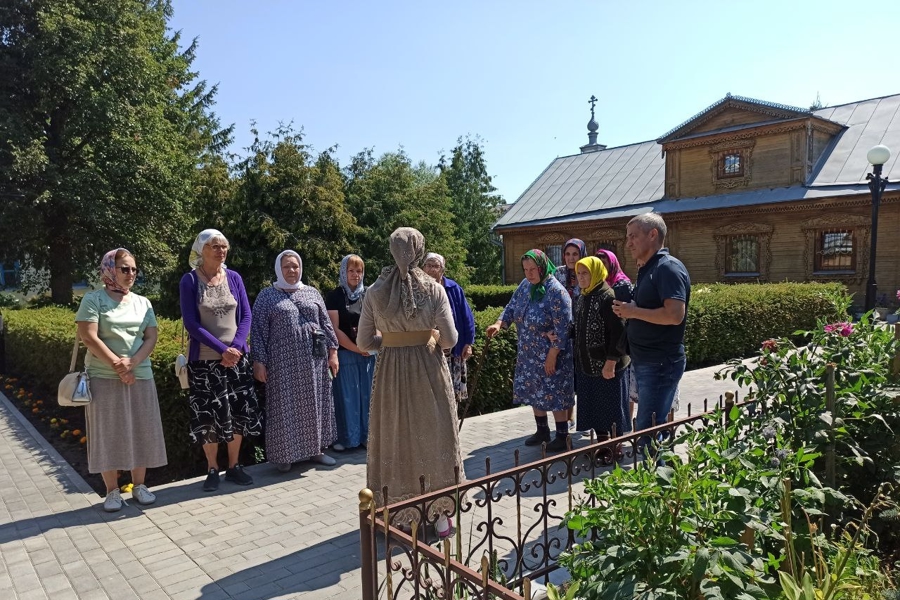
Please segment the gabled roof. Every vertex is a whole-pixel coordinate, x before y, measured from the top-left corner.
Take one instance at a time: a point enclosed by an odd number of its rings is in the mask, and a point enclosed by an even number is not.
[[[496,226],[521,223],[596,210],[649,202],[661,198],[663,193],[665,162],[655,141],[641,143],[598,151],[556,158],[498,221]]]
[[[696,198],[664,199],[665,163],[659,143],[651,141],[555,159],[495,224],[498,229],[523,226],[625,216],[655,210],[674,212],[744,205],[783,202],[832,196],[868,193],[865,176],[871,170],[866,157],[868,150],[876,144],[883,144],[892,149],[892,157],[884,167],[884,174],[892,181],[900,181],[900,94],[803,112],[805,116],[829,120],[845,127],[824,151],[805,184],[772,189],[751,190]],[[779,110],[802,110],[772,104]],[[891,183],[887,189],[900,189],[899,185]]]
[[[657,139],[658,143],[663,144],[671,140],[679,138],[689,134],[694,130],[713,117],[729,109],[736,108],[762,114],[780,119],[788,119],[802,117],[808,117],[813,113],[806,109],[739,96],[732,96],[729,92],[724,98],[711,105]]]

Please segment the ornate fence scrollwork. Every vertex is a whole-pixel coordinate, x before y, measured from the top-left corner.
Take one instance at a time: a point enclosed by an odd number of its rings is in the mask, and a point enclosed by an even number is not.
[[[507,600],[531,599],[531,582],[542,578],[546,584],[550,574],[559,568],[558,560],[561,553],[589,539],[578,539],[572,530],[560,527],[567,511],[574,509],[582,480],[594,478],[618,462],[642,469],[641,440],[654,439],[663,444],[671,444],[678,429],[692,423],[707,423],[711,414],[704,400],[702,413],[692,416],[689,405],[687,418],[656,424],[647,429],[598,442],[592,436],[588,445],[548,457],[543,450],[540,460],[521,465],[518,449],[514,453],[514,467],[491,473],[491,458],[485,460],[485,476],[376,509],[371,490],[360,492],[361,553],[363,580],[363,600],[386,598],[390,600],[449,599],[461,598]],[[437,519],[433,506],[446,503],[452,499],[455,531],[450,538],[438,540],[431,530]],[[734,395],[729,393],[717,403],[715,408],[730,408],[735,405]],[[402,527],[398,515],[407,515],[414,513],[411,529]],[[379,552],[375,549],[375,537],[382,537]]]

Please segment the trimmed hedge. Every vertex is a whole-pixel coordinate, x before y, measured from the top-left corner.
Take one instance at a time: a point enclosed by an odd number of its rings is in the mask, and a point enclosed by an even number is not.
[[[56,396],[58,383],[67,372],[75,335],[74,311],[58,307],[47,307],[38,309],[6,310],[4,314],[7,371],[26,378],[33,387],[52,401]],[[196,452],[189,439],[188,393],[181,389],[174,375],[173,363],[180,350],[181,322],[159,318],[158,341],[151,358],[159,399],[169,465],[184,474],[188,473],[193,463]],[[78,368],[83,365],[86,350],[82,347],[79,354]],[[67,411],[82,410],[74,407],[61,409]]]
[[[816,328],[816,319],[840,320],[829,297],[846,292],[840,284],[782,284],[697,285],[693,287],[686,337],[688,364],[694,367],[755,355],[764,339],[791,336],[796,330]],[[7,371],[26,378],[50,399],[55,397],[57,384],[67,371],[75,330],[73,311],[58,306],[37,309],[5,310]],[[180,350],[180,322],[159,318],[159,342],[151,358],[158,392],[170,467],[181,473],[190,473],[198,454],[188,436],[189,422],[187,392],[180,390],[171,365]],[[502,307],[475,311],[476,335],[472,357],[468,363],[470,386],[477,383],[468,411],[469,416],[512,408],[512,381],[516,360],[516,328],[503,331],[491,341],[486,360],[476,379],[485,343],[484,330],[499,317]],[[515,287],[469,286],[467,291],[494,287],[496,295],[482,294],[480,298],[500,298],[500,292],[509,293]]]
[[[475,379],[485,346],[485,330],[499,318],[503,308],[490,308],[474,312],[476,327],[476,335],[473,347],[473,355],[467,363],[468,369],[468,384],[474,393],[468,409],[468,415],[484,414],[512,408],[512,381],[516,362],[517,342],[515,327],[503,330],[491,340],[487,356],[476,381]]]
[[[505,307],[518,286],[516,285],[508,285],[504,286],[496,285],[466,285],[463,289],[474,311],[481,311],[491,307]]]
[[[685,338],[688,367],[696,367],[723,363],[732,359],[749,357],[757,353],[762,342],[769,338],[790,337],[798,330],[811,330],[816,328],[817,318],[831,321],[844,320],[848,315],[839,315],[830,297],[846,294],[846,288],[840,283],[783,283],[761,284],[748,283],[744,284],[695,284],[692,288]]]

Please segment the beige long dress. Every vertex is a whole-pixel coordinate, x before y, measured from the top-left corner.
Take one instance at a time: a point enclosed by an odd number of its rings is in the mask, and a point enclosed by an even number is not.
[[[441,489],[456,484],[455,468],[459,467],[459,481],[465,479],[458,437],[458,422],[451,378],[442,349],[454,347],[458,339],[451,308],[444,288],[418,268],[424,254],[424,241],[418,230],[402,227],[392,234],[390,247],[398,266],[385,268],[376,282],[367,289],[358,329],[357,343],[362,350],[378,350],[371,403],[367,469],[368,487],[374,492],[378,507],[420,495],[420,476],[425,475],[425,492]],[[455,505],[451,497],[429,507],[428,521],[433,522],[439,512],[452,513]],[[416,511],[404,511],[391,520],[396,524],[417,520],[421,517]],[[383,486],[388,486],[387,499],[382,492]]]

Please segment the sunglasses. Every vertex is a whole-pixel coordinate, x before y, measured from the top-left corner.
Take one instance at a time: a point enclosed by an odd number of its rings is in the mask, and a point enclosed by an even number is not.
[[[137,274],[138,270],[136,267],[121,266],[117,268],[121,273],[126,275],[131,274]]]

